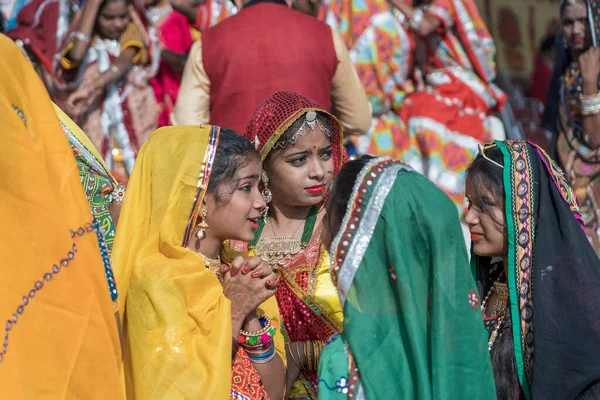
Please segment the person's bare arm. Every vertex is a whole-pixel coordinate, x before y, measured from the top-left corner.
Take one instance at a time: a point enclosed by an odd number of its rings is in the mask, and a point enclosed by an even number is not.
[[[72,37],[72,47],[65,56],[68,59],[73,62],[81,62],[87,53],[93,33],[95,23],[102,0],[87,0],[84,5],[81,11],[81,17],[76,31]]]
[[[411,6],[407,4],[402,0],[388,0],[404,14],[409,21],[414,21],[416,17],[421,19],[419,23],[411,26],[412,30],[419,35],[424,37],[429,35],[435,32],[441,25],[440,20],[430,16],[425,13],[420,17],[418,15],[419,13],[423,13],[423,11],[419,11]]]
[[[583,83],[583,96],[596,97],[600,97],[598,86],[598,77],[600,73],[600,48],[591,48],[579,57],[579,61]],[[596,113],[582,117],[583,130],[586,142],[595,149],[600,147],[600,113]],[[599,98],[598,104],[600,104]]]

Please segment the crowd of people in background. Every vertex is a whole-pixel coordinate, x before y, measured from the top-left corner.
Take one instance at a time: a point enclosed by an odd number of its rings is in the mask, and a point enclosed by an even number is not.
[[[555,137],[548,149],[508,136],[498,116],[508,99],[496,84],[495,43],[472,0],[83,0],[1,0],[0,21],[0,125],[8,143],[0,151],[1,218],[10,229],[0,232],[3,280],[0,284],[0,318],[7,318],[0,358],[0,392],[15,398],[61,398],[160,399],[380,399],[388,397],[414,399],[599,399],[600,395],[600,4],[595,0],[560,0],[561,31],[544,39],[537,56],[531,94],[546,106],[545,122]]]

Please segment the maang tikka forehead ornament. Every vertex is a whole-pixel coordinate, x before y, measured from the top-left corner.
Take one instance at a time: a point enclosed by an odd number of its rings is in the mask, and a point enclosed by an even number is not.
[[[331,138],[331,131],[320,122],[317,117],[317,111],[312,110],[305,113],[305,120],[300,127],[296,133],[287,141],[280,142],[276,144],[273,148],[274,150],[279,149],[285,148],[288,144],[295,145],[299,139],[304,136],[317,127],[329,138]]]

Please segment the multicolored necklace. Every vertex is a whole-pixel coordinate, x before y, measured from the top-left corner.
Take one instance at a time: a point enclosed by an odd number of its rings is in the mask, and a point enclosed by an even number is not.
[[[308,245],[314,230],[318,213],[318,207],[312,206],[305,220],[303,231],[300,242],[294,235],[290,236],[261,238],[265,225],[264,219],[259,219],[259,226],[255,234],[253,241],[249,243],[249,250],[255,250],[258,256],[264,260],[273,268],[281,268],[297,254]]]
[[[509,298],[509,291],[506,283],[500,282],[501,279],[504,274],[502,273],[498,279],[494,283],[492,287],[488,292],[481,306],[482,314],[488,328],[493,327],[488,340],[488,350],[491,351],[495,342],[501,333],[501,328],[504,322],[506,309]],[[494,292],[496,292],[497,298],[489,317],[485,315],[489,299]]]

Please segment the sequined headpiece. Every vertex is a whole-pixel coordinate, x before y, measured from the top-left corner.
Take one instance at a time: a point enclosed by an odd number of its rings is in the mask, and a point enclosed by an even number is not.
[[[251,141],[259,152],[263,162],[272,150],[283,148],[290,144],[295,144],[299,139],[310,131],[318,127],[331,141],[336,174],[339,170],[346,157],[343,146],[343,131],[339,121],[318,104],[306,97],[292,92],[276,92],[270,97],[263,101],[255,111],[249,123],[246,128],[244,136]],[[282,136],[301,116],[305,116],[305,121],[289,140],[283,143],[277,143]],[[328,124],[323,124],[318,115],[324,116]]]

